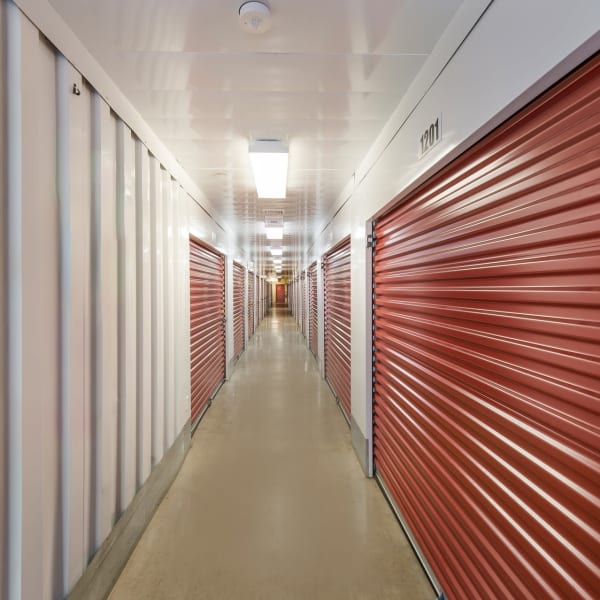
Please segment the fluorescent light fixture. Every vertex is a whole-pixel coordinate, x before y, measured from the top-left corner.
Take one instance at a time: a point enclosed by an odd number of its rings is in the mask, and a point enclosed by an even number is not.
[[[282,226],[280,227],[267,227],[265,228],[266,234],[267,239],[272,240],[281,240],[283,237],[283,228]]]
[[[282,264],[282,260],[280,257],[279,259],[275,258],[274,257],[273,262],[276,265],[280,265]]]
[[[288,152],[286,147],[278,140],[259,140],[249,146],[249,155],[258,197],[261,198],[286,198],[287,173],[288,167]]]
[[[276,256],[282,256],[282,248],[275,248],[271,247],[270,252],[271,250],[271,255],[275,257]]]

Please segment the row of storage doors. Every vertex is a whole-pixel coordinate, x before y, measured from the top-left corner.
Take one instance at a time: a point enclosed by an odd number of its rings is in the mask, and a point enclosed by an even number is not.
[[[339,403],[343,413],[349,424],[351,412],[351,369],[350,284],[351,274],[350,251],[350,239],[346,238],[322,257],[321,265],[323,272],[324,304],[323,308],[324,322],[323,350],[325,378]],[[318,266],[315,262],[290,283],[288,295],[291,299],[291,308],[303,335],[307,337],[311,352],[318,357],[318,293],[317,288]]]
[[[428,570],[434,585],[449,598],[593,598],[600,588],[600,118],[600,57],[596,57],[485,138],[375,222],[373,260],[373,453],[375,474]],[[350,418],[350,244],[346,239],[322,257],[324,297],[324,374],[346,415]],[[290,284],[291,308],[314,353],[317,324],[316,262]]]
[[[191,342],[191,423],[194,428],[224,381],[226,372],[226,325],[225,302],[225,257],[215,250],[190,237],[190,312]],[[266,281],[237,262],[233,262],[233,337],[234,357],[238,358],[245,348],[246,337],[250,338],[270,307],[270,286]],[[246,321],[248,332],[246,336]]]

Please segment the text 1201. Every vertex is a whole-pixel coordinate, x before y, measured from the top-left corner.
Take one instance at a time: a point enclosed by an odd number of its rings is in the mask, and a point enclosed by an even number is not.
[[[442,138],[441,116],[438,116],[435,121],[430,124],[422,133],[420,140],[418,157],[421,158],[433,148]]]

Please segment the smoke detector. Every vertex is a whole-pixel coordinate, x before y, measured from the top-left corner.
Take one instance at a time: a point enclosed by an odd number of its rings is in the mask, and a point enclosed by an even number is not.
[[[262,2],[254,1],[249,1],[242,4],[239,9],[239,18],[241,27],[247,32],[255,34],[261,34],[269,30],[271,26],[271,12],[269,7]]]

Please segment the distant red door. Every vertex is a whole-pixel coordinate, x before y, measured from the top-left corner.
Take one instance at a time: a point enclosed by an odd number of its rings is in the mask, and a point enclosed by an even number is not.
[[[280,305],[284,305],[286,303],[285,296],[285,284],[276,284],[276,304]]]

